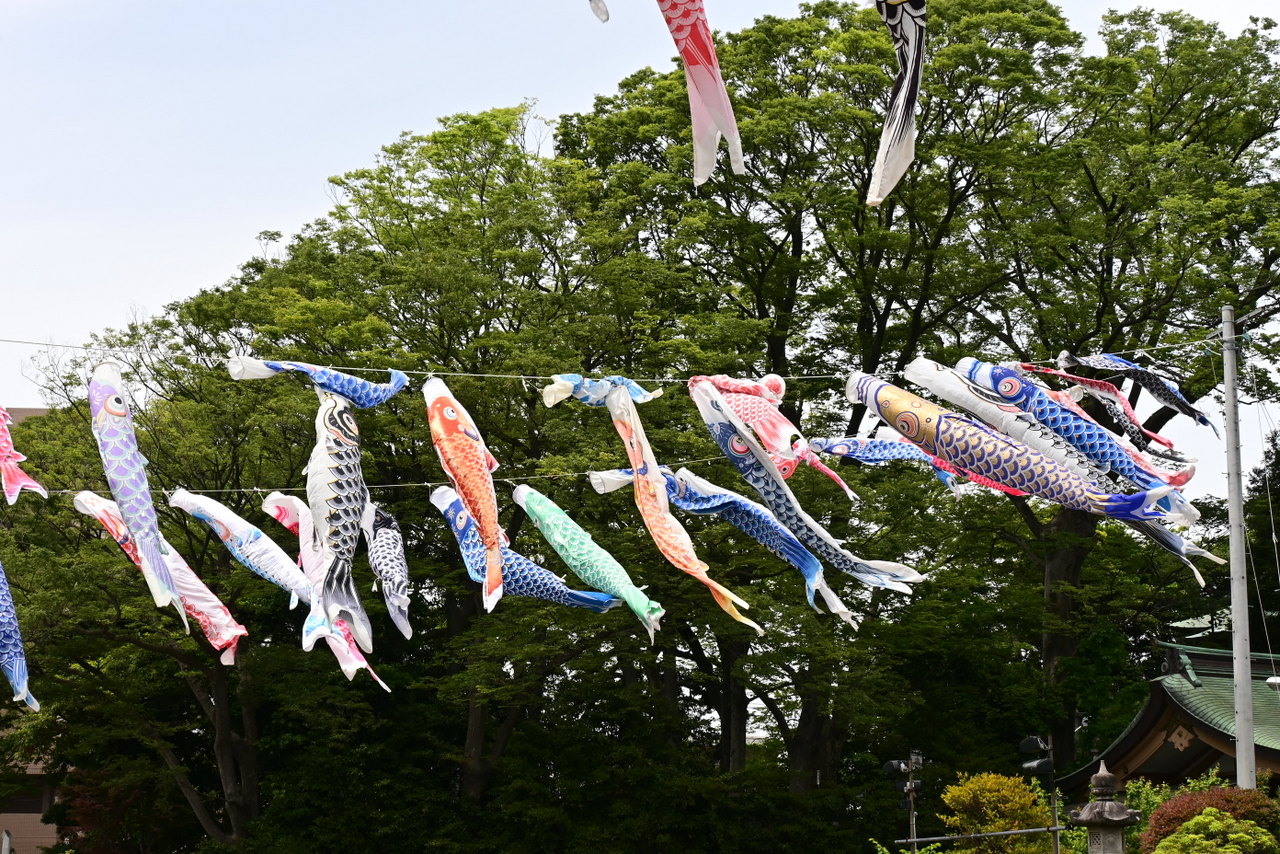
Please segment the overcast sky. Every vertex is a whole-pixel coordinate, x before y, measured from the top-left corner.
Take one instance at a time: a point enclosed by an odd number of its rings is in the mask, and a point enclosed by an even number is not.
[[[346,3],[322,0],[223,0],[217,4],[148,0],[0,0],[0,166],[5,176],[0,188],[0,338],[76,344],[102,328],[117,327],[225,280],[260,249],[255,238],[263,229],[291,233],[331,208],[327,177],[369,165],[378,149],[405,131],[430,132],[437,117],[536,100],[541,115],[590,110],[594,94],[611,92],[618,80],[644,66],[669,70],[675,50],[660,13],[651,0],[611,0],[612,21],[600,25],[584,0],[499,0],[465,3],[382,0]],[[1277,14],[1273,0],[1151,0],[1140,5],[1183,9],[1239,33],[1250,14]],[[0,405],[41,406],[29,363],[32,347],[0,343]],[[708,17],[716,30],[740,30],[763,14],[791,15],[798,10],[795,0],[706,0]],[[1063,6],[1075,29],[1094,34],[1104,10],[1138,5],[1118,0],[1073,0]]]

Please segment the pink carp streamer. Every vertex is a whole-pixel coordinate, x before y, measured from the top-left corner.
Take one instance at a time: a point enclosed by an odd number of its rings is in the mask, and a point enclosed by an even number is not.
[[[248,635],[248,630],[232,616],[229,610],[192,570],[181,555],[165,539],[166,561],[186,614],[194,619],[211,645],[222,652],[220,662],[229,665],[234,663],[239,638]],[[121,515],[117,504],[91,491],[82,491],[74,496],[73,503],[76,510],[97,520],[133,563],[141,570],[141,561],[138,550]]]
[[[825,465],[809,447],[799,428],[780,412],[779,405],[785,393],[785,380],[776,374],[767,374],[758,381],[734,378],[726,375],[696,376],[689,378],[690,386],[698,382],[708,383],[719,391],[724,400],[741,420],[752,429],[785,479],[790,479],[800,460],[833,480],[851,501],[858,498],[838,474]]]
[[[48,494],[44,487],[19,467],[19,463],[27,458],[15,449],[9,429],[12,419],[11,415],[4,407],[0,407],[0,481],[6,501],[10,505],[14,505],[21,490],[25,489],[36,492],[47,499]]]
[[[745,173],[745,163],[736,121],[720,68],[710,28],[707,21],[702,0],[657,0],[684,65],[691,114],[694,151],[694,185],[700,185],[707,181],[714,170],[719,141],[722,134],[728,145],[732,170],[737,174]]]

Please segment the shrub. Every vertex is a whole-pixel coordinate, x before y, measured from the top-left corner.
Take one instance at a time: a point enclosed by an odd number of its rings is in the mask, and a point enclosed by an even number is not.
[[[1280,830],[1280,805],[1260,791],[1234,788],[1214,788],[1201,791],[1189,791],[1175,796],[1164,802],[1152,813],[1146,829],[1140,836],[1140,850],[1145,854],[1153,852],[1162,841],[1176,831],[1186,822],[1209,808],[1217,809],[1238,819],[1251,821],[1273,834]]]
[[[1036,791],[1020,778],[990,773],[972,775],[961,774],[958,782],[947,788],[942,795],[942,800],[954,814],[938,816],[954,834],[963,834],[1047,827],[1051,821],[1049,809],[1042,803]],[[1029,835],[958,841],[953,850],[979,852],[986,854],[1046,854],[1050,849],[1050,835]]]
[[[1155,854],[1280,854],[1280,845],[1272,834],[1253,821],[1236,818],[1226,812],[1207,806],[1200,814],[1187,820],[1174,832],[1161,841],[1155,848]]]

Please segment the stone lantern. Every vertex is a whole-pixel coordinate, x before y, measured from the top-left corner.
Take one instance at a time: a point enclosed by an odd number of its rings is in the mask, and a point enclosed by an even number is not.
[[[1071,825],[1085,828],[1087,832],[1088,854],[1124,854],[1124,828],[1140,823],[1140,813],[1136,810],[1128,809],[1125,805],[1114,800],[1116,789],[1116,777],[1106,769],[1106,764],[1101,762],[1097,773],[1089,781],[1094,800],[1070,814]]]

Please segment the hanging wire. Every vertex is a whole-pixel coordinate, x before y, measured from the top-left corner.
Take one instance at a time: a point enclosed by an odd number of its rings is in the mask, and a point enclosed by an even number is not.
[[[253,486],[215,489],[189,489],[185,490],[194,494],[264,494],[272,492],[301,492],[306,490],[304,486],[292,486],[272,488]],[[537,474],[499,478],[503,481],[516,482],[544,479],[556,479],[584,477],[595,472],[589,471]],[[414,487],[428,488],[454,485],[449,480],[424,482],[407,482],[365,485],[368,490],[381,490]],[[679,461],[665,465],[666,468],[704,464],[724,460],[723,456]],[[73,495],[86,490],[80,489],[51,489],[46,491],[51,495]],[[173,489],[151,488],[150,493],[157,495],[167,495]]]
[[[495,379],[534,380],[547,380],[549,375],[532,375],[452,371],[437,369],[396,369],[408,375],[423,376],[450,376]],[[46,343],[24,339],[0,338],[0,343],[52,348],[72,349],[139,356],[144,352],[137,348],[125,348],[68,344]],[[384,373],[392,369],[383,367],[352,366],[325,364],[330,369],[349,372]],[[689,377],[668,377],[630,378],[637,382],[664,384],[685,383]],[[844,374],[822,375],[792,375],[781,377],[785,380],[844,379]],[[160,355],[168,357],[184,356],[195,359],[209,358],[208,354],[202,354],[180,351],[167,351]],[[279,359],[276,361],[297,361],[288,359]]]

